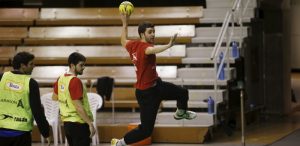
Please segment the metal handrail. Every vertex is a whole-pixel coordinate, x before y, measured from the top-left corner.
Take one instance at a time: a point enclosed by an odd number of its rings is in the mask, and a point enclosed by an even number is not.
[[[236,0],[233,5],[231,10],[234,11],[238,9],[240,5],[241,1],[242,0]]]
[[[235,0],[235,1],[231,10],[227,12],[225,17],[219,34],[218,35],[214,48],[212,52],[211,57],[210,59],[212,60],[216,58],[222,42],[223,40],[228,27],[229,22],[234,12],[239,9],[241,1],[242,0]]]
[[[231,9],[232,10],[228,10],[225,17],[220,31],[217,38],[215,45],[211,54],[210,59],[213,60],[214,64],[214,69],[216,72],[215,77],[214,88],[215,98],[217,95],[217,82],[224,64],[225,60],[225,57],[228,61],[227,62],[227,67],[226,65],[228,76],[230,71],[229,66],[229,57],[228,52],[230,45],[229,45],[232,39],[234,33],[234,29],[235,23],[240,24],[240,28],[242,28],[242,20],[247,8],[249,4],[249,0],[247,0],[246,7],[244,7],[241,11],[240,8],[242,5],[242,0],[235,0]],[[226,48],[222,59],[219,64],[218,62],[218,55],[223,41],[225,37],[225,34],[227,34],[226,41]],[[242,12],[242,14],[238,15],[238,19],[235,19],[235,12]],[[239,42],[239,47],[241,46],[242,36],[241,36]],[[230,33],[228,30],[229,26],[230,27],[231,29]],[[242,31],[241,35],[244,35],[242,30],[240,31]],[[218,106],[215,106],[215,112],[217,107]],[[231,27],[229,25],[231,21]]]
[[[230,17],[232,16],[230,12],[227,12],[222,25],[220,32],[218,35],[215,45],[210,58],[211,58],[211,60],[215,59],[216,58],[216,54],[218,54],[219,49],[221,45],[222,41],[224,38],[224,33],[225,35],[224,31],[227,30],[229,18]],[[226,26],[226,30],[225,28]]]
[[[223,66],[224,62],[225,62],[225,58],[228,51],[228,47],[227,50],[226,48],[224,54],[225,54],[222,59],[219,65],[219,66]],[[233,35],[233,31],[234,31],[232,28],[228,39],[227,40],[226,44],[229,44],[231,42]],[[222,68],[222,67],[219,67],[217,71],[217,76],[218,78],[221,72]],[[229,68],[228,64],[227,67],[228,68]]]
[[[220,48],[225,36],[226,32],[228,31],[229,25],[230,20],[232,20],[232,30],[230,34],[227,38],[227,40],[226,44],[230,43],[233,35],[233,31],[235,21],[233,15],[235,11],[240,9],[242,0],[235,0],[235,1],[233,4],[231,11],[229,11],[227,12],[225,17],[220,31],[213,50],[211,54],[211,58],[210,59],[215,61],[213,62],[217,62],[217,60]],[[246,0],[246,4],[244,8],[243,6],[242,13],[239,17],[238,23],[241,24],[244,15],[249,4],[250,0]],[[224,60],[226,57],[227,53],[224,53],[223,59],[222,60],[219,65],[219,66],[223,66],[224,62]],[[221,67],[215,70],[217,70],[216,81],[219,76],[221,71]],[[227,46],[225,52],[228,52],[228,48]],[[241,43],[238,44],[241,45]],[[216,63],[215,64],[216,67]]]
[[[242,21],[243,17],[241,16],[244,16],[249,5],[250,1],[251,0],[247,0],[245,6],[243,8],[242,13],[239,19],[239,24],[242,25]]]

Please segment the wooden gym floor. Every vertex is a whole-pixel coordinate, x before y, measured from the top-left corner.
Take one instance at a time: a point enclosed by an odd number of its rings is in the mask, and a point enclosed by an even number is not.
[[[249,146],[263,146],[274,142],[289,134],[300,127],[300,111],[296,111],[298,112],[294,112],[292,115],[285,117],[269,117],[263,121],[257,122],[247,126],[246,129],[245,137],[246,145]],[[204,144],[160,144],[162,143],[157,144],[157,143],[152,145],[157,146],[200,146],[198,145],[205,146],[240,146],[241,144],[241,137],[240,130],[236,130],[232,136],[227,136],[222,130],[218,130],[214,135],[214,136],[213,140]],[[43,144],[39,143],[33,143],[33,146],[43,146]],[[108,146],[111,144],[107,143],[101,143],[100,146]],[[63,146],[64,144],[59,145]]]
[[[297,102],[292,105],[294,111],[289,116],[277,117],[264,116],[261,120],[251,124],[246,127],[245,136],[246,146],[263,146],[274,142],[280,139],[296,130],[300,128],[300,73],[293,73],[291,82],[296,98]],[[242,145],[241,142],[241,134],[240,130],[235,130],[233,136],[227,136],[223,130],[220,129],[216,131],[215,130],[213,140],[209,141],[204,144],[168,144],[156,143],[152,145],[157,146],[200,146],[198,145],[205,146],[238,146]],[[33,146],[43,146],[43,144],[39,143],[33,143]],[[100,146],[109,146],[109,143],[101,143]],[[60,144],[59,146],[64,146],[64,144]]]

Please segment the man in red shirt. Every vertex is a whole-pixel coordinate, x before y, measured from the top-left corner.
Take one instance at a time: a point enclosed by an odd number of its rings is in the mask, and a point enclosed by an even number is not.
[[[93,125],[93,117],[89,106],[86,89],[77,75],[82,75],[83,71],[85,68],[85,64],[86,58],[80,53],[75,52],[69,55],[68,61],[69,67],[69,71],[63,75],[62,74],[54,85],[54,89],[53,100],[59,100],[60,112],[61,118],[64,123],[64,128],[66,137],[70,146],[90,146],[91,137],[95,134],[95,129]]]
[[[129,145],[149,137],[152,133],[154,126],[159,106],[162,100],[177,100],[177,110],[173,117],[177,120],[184,119],[190,120],[196,118],[196,113],[191,111],[187,111],[188,94],[188,90],[181,87],[168,82],[162,81],[158,76],[156,70],[156,54],[164,51],[173,46],[176,40],[177,34],[172,37],[167,45],[158,46],[154,46],[155,31],[154,26],[151,22],[142,22],[138,27],[138,31],[140,38],[139,40],[128,40],[128,30],[127,25],[129,16],[121,13],[121,18],[123,26],[121,37],[121,42],[122,46],[126,48],[129,54],[136,71],[137,81],[135,85],[136,89],[136,96],[138,103],[140,107],[140,116],[141,124],[135,129],[129,132],[120,140],[116,139],[112,139],[111,144],[113,146],[118,146]]]

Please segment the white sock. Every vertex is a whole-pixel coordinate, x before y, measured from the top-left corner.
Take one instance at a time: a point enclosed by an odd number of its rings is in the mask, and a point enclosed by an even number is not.
[[[117,146],[126,146],[126,144],[124,140],[124,138],[123,138],[118,141]]]

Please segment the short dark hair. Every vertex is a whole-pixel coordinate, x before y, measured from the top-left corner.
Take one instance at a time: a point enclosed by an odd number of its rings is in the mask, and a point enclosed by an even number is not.
[[[141,33],[145,33],[146,29],[149,28],[154,28],[154,24],[148,21],[144,21],[140,23],[138,27],[138,32],[141,39]]]
[[[32,54],[28,52],[23,51],[18,53],[14,56],[12,63],[13,69],[20,69],[21,65],[22,64],[26,65],[36,57]]]
[[[72,64],[76,65],[81,61],[85,62],[86,61],[86,57],[81,54],[77,52],[74,52],[70,54],[68,58],[68,65],[70,66]]]

